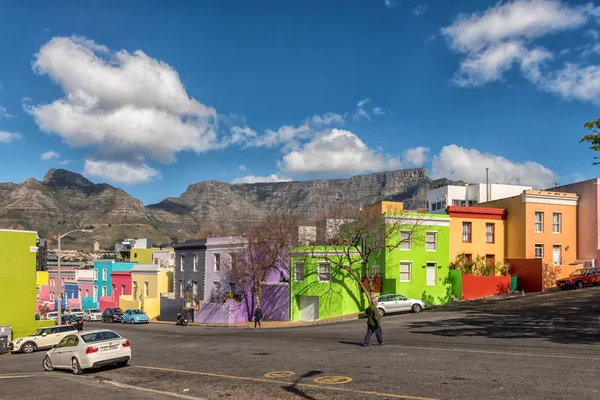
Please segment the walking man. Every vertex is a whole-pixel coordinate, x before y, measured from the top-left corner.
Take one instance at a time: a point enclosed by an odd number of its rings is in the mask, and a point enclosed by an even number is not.
[[[375,333],[377,341],[380,346],[384,345],[382,334],[381,321],[381,316],[379,310],[377,306],[378,302],[378,298],[373,298],[370,305],[365,312],[367,316],[367,331],[365,337],[363,346],[368,347],[370,343],[371,336]]]
[[[258,324],[259,329],[261,326],[261,322],[260,322],[263,316],[262,311],[260,308],[260,306],[257,306],[254,312],[254,328],[256,328]]]

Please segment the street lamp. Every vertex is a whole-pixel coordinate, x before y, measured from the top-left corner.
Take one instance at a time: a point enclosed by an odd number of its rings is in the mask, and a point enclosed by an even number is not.
[[[61,279],[61,239],[66,236],[72,233],[79,232],[86,233],[90,233],[94,230],[90,229],[76,229],[63,234],[58,236],[58,245],[57,270],[59,294],[57,305],[57,311],[58,315],[57,323],[60,325],[62,322],[62,316],[61,303],[63,295],[63,291]]]

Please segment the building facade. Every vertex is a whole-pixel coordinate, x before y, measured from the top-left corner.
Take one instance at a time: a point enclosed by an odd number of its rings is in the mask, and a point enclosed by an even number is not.
[[[497,184],[471,184],[463,186],[448,185],[429,190],[426,195],[428,213],[444,214],[447,206],[472,206],[479,203],[515,196],[520,194],[525,190],[530,190],[533,188],[528,186]]]
[[[152,319],[156,318],[160,316],[160,303],[161,294],[168,292],[169,270],[164,268],[150,264],[137,264],[131,270],[131,294],[127,295],[121,295],[119,301],[119,305],[123,310],[135,308],[141,309]]]
[[[181,302],[182,307],[186,292],[195,293],[199,299],[204,299],[205,295],[205,273],[206,247],[207,239],[199,239],[197,240],[191,240],[178,244],[174,244],[175,256],[174,285],[173,291],[175,299]]]
[[[115,271],[123,271],[128,272],[137,264],[129,262],[117,262],[114,260],[96,260],[94,263],[94,294],[93,292],[94,302],[98,302],[101,307],[100,301],[102,297],[108,297],[107,301],[112,301],[112,273]]]

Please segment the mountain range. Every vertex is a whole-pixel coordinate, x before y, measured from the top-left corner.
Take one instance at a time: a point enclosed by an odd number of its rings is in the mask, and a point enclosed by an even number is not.
[[[432,181],[425,168],[419,168],[360,175],[345,179],[340,179],[244,184],[231,184],[218,181],[205,181],[192,184],[180,197],[169,197],[158,203],[147,206],[121,189],[104,183],[95,184],[79,174],[63,169],[50,169],[41,182],[31,177],[22,183],[0,183],[0,228],[35,230],[43,237],[49,238],[77,227],[95,226],[93,233],[68,236],[63,239],[63,248],[89,248],[97,240],[103,249],[111,249],[117,241],[127,238],[150,237],[157,244],[165,245],[191,238],[206,235],[236,234],[249,224],[276,210],[289,210],[302,216],[308,225],[313,223],[334,203],[346,203],[362,206],[382,200],[403,201],[406,209],[417,209],[425,207],[425,193],[434,186],[453,183],[444,178]]]

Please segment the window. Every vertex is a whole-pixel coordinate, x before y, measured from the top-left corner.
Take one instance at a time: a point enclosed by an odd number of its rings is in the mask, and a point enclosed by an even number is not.
[[[184,282],[183,280],[179,280],[179,296],[182,297],[184,296],[184,292],[185,290],[184,286]]]
[[[235,269],[237,261],[237,254],[233,253],[231,253],[230,256],[230,266],[232,270]]]
[[[198,254],[193,254],[193,271],[198,271]]]
[[[94,302],[98,302],[98,288],[99,287],[95,286],[93,288],[93,294]]]
[[[466,243],[470,243],[471,241],[472,226],[471,222],[463,222],[462,225],[462,242]]]
[[[411,250],[412,244],[412,232],[408,231],[401,231],[400,234],[400,249],[403,250]]]
[[[321,263],[318,263],[318,281],[321,282],[330,282],[331,280],[331,267],[330,263],[323,262],[319,262]]]
[[[436,251],[437,249],[437,232],[426,232],[426,251]]]
[[[467,263],[471,263],[472,261],[472,254],[464,254],[464,262]]]
[[[133,281],[132,284],[132,290],[133,300],[137,300],[137,292],[138,290],[137,281]],[[181,280],[180,282],[182,282]]]
[[[221,257],[220,253],[215,253],[214,256],[214,271],[216,272],[220,272],[221,270]]]
[[[79,298],[82,298],[82,290],[80,289],[79,288],[78,293]]]
[[[102,279],[103,281],[107,281],[107,270],[105,267],[102,271]]]
[[[122,295],[126,295],[126,285],[121,285],[121,293]]]
[[[89,297],[89,289],[86,289],[85,292],[85,296],[86,298]]]
[[[495,264],[495,255],[491,254],[487,254],[486,257],[486,263],[491,266],[494,266]]]
[[[474,205],[478,204],[478,201],[476,200],[470,200],[469,203],[469,205]]]
[[[137,259],[138,255],[137,257],[137,253],[134,253],[134,259]]]
[[[452,205],[455,206],[466,206],[466,201],[464,200],[452,200]]]
[[[400,282],[411,282],[411,274],[412,266],[411,262],[400,262]]]
[[[96,269],[94,269],[94,278],[93,278],[94,280],[98,280],[98,270]]]
[[[218,302],[219,295],[221,287],[221,283],[217,281],[215,281],[214,283],[213,281],[212,298],[211,300],[214,304],[214,302]]]
[[[148,282],[144,282],[144,297],[148,297],[149,295],[149,284]]]
[[[296,282],[303,282],[304,280],[305,270],[305,266],[304,262],[296,262],[295,265],[295,278]]]
[[[102,288],[102,294],[103,298],[105,296],[107,296],[107,288],[108,287],[104,286]]]
[[[198,293],[198,283],[197,281],[193,281],[192,284],[192,293],[195,297]]]
[[[154,265],[158,265],[159,261],[158,258],[154,258],[153,263]]]
[[[539,233],[543,232],[543,221],[544,213],[542,212],[535,212],[535,232]]]
[[[544,254],[544,248],[543,244],[536,244],[535,247],[535,258],[543,258]]]
[[[180,258],[180,271],[184,271],[185,265],[185,255],[181,255]]]
[[[231,293],[235,293],[236,289],[236,283],[234,282],[229,282],[230,289],[229,287],[230,294]]]
[[[486,223],[486,243],[495,243],[495,224],[491,223]]]
[[[561,233],[561,229],[562,229],[561,225],[562,219],[562,214],[560,213],[553,213],[553,233]]]
[[[118,294],[116,290],[116,284],[112,284],[112,294],[113,298],[116,298],[114,297],[118,295]]]

